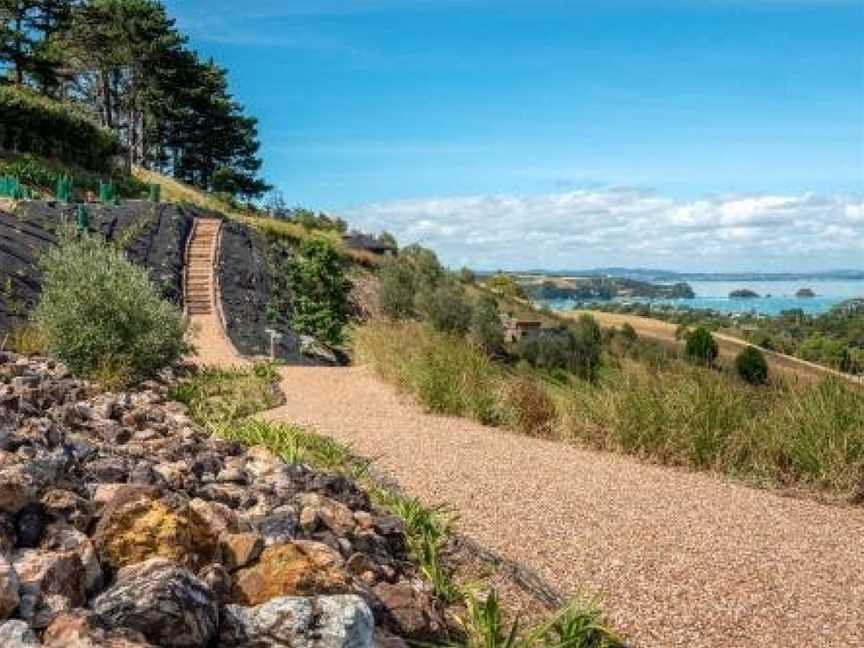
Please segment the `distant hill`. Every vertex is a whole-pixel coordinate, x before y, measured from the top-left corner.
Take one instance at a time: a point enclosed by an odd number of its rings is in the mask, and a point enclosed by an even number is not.
[[[617,277],[649,282],[660,282],[665,283],[691,281],[788,281],[811,280],[864,280],[864,270],[844,269],[816,272],[782,273],[747,272],[725,273],[691,273],[657,269],[613,267],[579,270],[543,270],[537,269],[520,272],[517,274],[568,277],[578,276],[589,277]]]

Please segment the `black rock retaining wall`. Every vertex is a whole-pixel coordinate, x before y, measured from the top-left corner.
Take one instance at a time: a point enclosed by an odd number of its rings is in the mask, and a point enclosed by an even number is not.
[[[100,232],[107,240],[120,242],[132,261],[146,267],[165,298],[182,305],[182,279],[186,240],[191,229],[192,215],[182,208],[168,204],[157,205],[144,201],[126,201],[117,206],[97,204],[88,205],[92,230]],[[41,290],[37,259],[47,247],[56,243],[58,228],[64,223],[73,223],[75,207],[51,202],[34,201],[19,203],[15,213],[0,210],[0,333],[8,332],[23,323],[36,304]]]

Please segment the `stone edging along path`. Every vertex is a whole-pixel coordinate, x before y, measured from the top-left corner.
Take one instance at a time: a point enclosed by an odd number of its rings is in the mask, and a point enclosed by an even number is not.
[[[287,404],[262,415],[267,419],[305,425],[352,447],[358,455],[378,458],[376,465],[408,492],[431,504],[448,504],[460,515],[459,530],[497,553],[528,566],[563,593],[599,595],[612,624],[638,646],[780,646],[835,647],[864,645],[864,556],[859,540],[864,536],[864,510],[785,497],[709,475],[644,464],[632,458],[516,435],[461,419],[429,415],[363,368],[290,367],[281,369]]]

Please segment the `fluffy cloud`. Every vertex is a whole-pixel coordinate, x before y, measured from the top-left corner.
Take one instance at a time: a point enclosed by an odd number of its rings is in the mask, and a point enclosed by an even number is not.
[[[555,194],[514,196],[498,195],[403,200],[369,205],[350,210],[344,214],[354,226],[369,231],[391,230],[402,243],[417,241],[434,249],[451,267],[465,264],[480,268],[577,268],[612,265],[663,267],[688,270],[798,270],[864,266],[864,195],[732,195],[685,201],[630,188],[612,188],[599,190],[587,189]]]

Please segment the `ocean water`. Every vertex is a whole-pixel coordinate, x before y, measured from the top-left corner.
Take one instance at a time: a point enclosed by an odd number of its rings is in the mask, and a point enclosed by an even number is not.
[[[806,313],[815,314],[826,312],[837,303],[854,298],[864,298],[864,280],[821,280],[777,281],[688,281],[696,294],[694,299],[620,299],[614,301],[627,302],[636,301],[670,305],[683,308],[710,309],[724,313],[754,313],[766,315],[776,315],[785,310],[800,308]],[[737,289],[750,289],[759,294],[761,298],[745,299],[728,298],[729,293]],[[575,303],[570,300],[547,300],[544,304],[556,310],[571,309]],[[795,293],[801,288],[811,288],[817,296],[811,298],[796,298]]]

